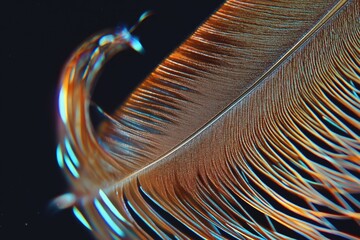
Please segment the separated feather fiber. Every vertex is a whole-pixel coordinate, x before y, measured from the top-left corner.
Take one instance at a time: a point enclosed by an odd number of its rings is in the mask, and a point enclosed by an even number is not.
[[[360,1],[266,1],[254,0],[242,1],[228,0],[187,40],[157,67],[118,109],[114,114],[103,113],[107,118],[96,131],[90,122],[89,111],[92,91],[99,72],[109,58],[129,47],[141,52],[142,46],[129,29],[102,32],[83,43],[66,64],[61,80],[59,95],[59,145],[57,151],[58,162],[68,177],[73,191],[58,198],[54,202],[62,208],[72,206],[77,217],[99,239],[347,239],[360,239]]]

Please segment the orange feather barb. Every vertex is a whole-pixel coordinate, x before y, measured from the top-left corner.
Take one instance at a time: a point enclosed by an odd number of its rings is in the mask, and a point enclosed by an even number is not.
[[[68,177],[73,191],[54,199],[59,208],[72,207],[75,215],[99,239],[360,239],[360,1],[306,0],[302,1],[228,0],[179,47],[157,67],[113,114],[102,113],[107,116],[98,129],[94,129],[89,116],[91,94],[100,71],[110,58],[127,48],[142,52],[141,43],[133,36],[132,29],[118,29],[101,33],[84,42],[73,54],[64,67],[59,94],[59,144],[57,150],[58,163]],[[146,12],[138,22],[148,17]]]

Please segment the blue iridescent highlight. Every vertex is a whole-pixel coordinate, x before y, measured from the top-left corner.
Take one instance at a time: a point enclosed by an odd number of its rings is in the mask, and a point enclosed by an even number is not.
[[[67,120],[67,115],[66,111],[65,98],[64,88],[61,88],[59,95],[59,110],[60,116],[64,124],[66,124]]]
[[[99,213],[106,222],[114,232],[118,234],[119,236],[124,237],[125,235],[124,233],[112,219],[101,204],[96,198],[94,201],[94,204]]]
[[[142,221],[157,234],[160,236],[158,232],[153,226],[152,224],[149,224],[149,222],[137,212],[137,211],[129,201],[127,201],[127,203],[139,218],[141,218]]]
[[[64,143],[65,143],[65,147],[70,158],[70,159],[75,166],[78,167],[80,166],[80,164],[70,144],[67,138],[65,138]]]
[[[115,38],[114,35],[110,34],[108,35],[106,35],[100,38],[99,41],[99,45],[102,46],[107,45],[105,44],[111,43],[113,42]]]
[[[152,14],[152,11],[146,11],[139,17],[138,22],[142,22],[143,21]]]
[[[99,194],[101,198],[107,206],[116,217],[122,221],[124,221],[125,223],[126,220],[120,213],[112,203],[105,193],[100,188],[99,193]]]
[[[333,121],[329,118],[325,116],[323,116],[324,121],[325,120],[333,126],[339,130],[345,133],[346,133],[346,131]]]
[[[58,145],[56,151],[57,162],[60,168],[63,168],[64,166],[64,161],[62,153],[61,147],[62,146]]]
[[[79,174],[77,170],[70,159],[69,158],[68,156],[64,155],[65,163],[71,173],[75,178],[79,178]]]
[[[136,51],[142,53],[144,53],[144,49],[142,45],[137,37],[132,37],[129,42],[131,47]]]
[[[73,212],[76,217],[84,226],[90,230],[92,230],[91,226],[90,225],[83,215],[79,210],[77,207],[73,207]]]

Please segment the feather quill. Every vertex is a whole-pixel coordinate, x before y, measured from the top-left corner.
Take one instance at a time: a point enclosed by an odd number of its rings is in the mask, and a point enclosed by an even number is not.
[[[327,238],[358,239],[360,226],[360,144],[360,40],[359,1],[265,1],[255,0],[241,1],[229,0],[187,40],[156,68],[131,95],[122,106],[103,123],[99,130],[93,130],[88,111],[92,92],[98,72],[110,57],[129,46],[141,52],[141,45],[129,30],[106,31],[89,39],[74,53],[66,65],[62,76],[59,97],[59,145],[57,153],[59,165],[69,177],[74,193],[60,198],[64,207],[74,204],[74,214],[100,239],[154,238],[231,239],[319,239]]]

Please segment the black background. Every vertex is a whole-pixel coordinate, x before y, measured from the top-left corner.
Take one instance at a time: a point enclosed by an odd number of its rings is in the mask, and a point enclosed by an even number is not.
[[[56,137],[56,100],[58,81],[63,65],[74,49],[89,36],[101,30],[123,24],[131,26],[144,11],[152,10],[156,13],[140,26],[135,33],[140,39],[146,51],[144,56],[131,51],[120,54],[107,64],[95,92],[94,99],[105,111],[112,112],[126,97],[159,63],[206,19],[223,2],[203,0],[191,1],[118,0],[114,1],[34,1],[3,1],[0,11],[0,40],[0,80],[1,106],[0,117],[1,121],[0,190],[0,239],[90,239],[91,235],[87,231],[72,215],[71,211],[67,210],[54,214],[47,207],[52,199],[68,190],[65,179],[58,168],[55,157]]]

